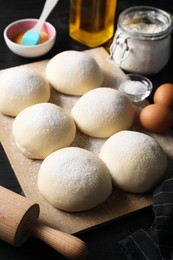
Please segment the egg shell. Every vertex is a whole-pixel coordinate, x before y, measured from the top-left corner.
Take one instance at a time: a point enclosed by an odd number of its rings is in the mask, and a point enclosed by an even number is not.
[[[156,90],[153,97],[153,100],[155,104],[158,104],[170,107],[172,110],[173,108],[173,84],[171,83],[165,83],[161,85],[156,89]]]
[[[139,120],[142,126],[146,129],[152,132],[163,132],[169,129],[173,123],[173,111],[169,108],[168,107],[157,104],[151,104],[142,109],[139,115]]]

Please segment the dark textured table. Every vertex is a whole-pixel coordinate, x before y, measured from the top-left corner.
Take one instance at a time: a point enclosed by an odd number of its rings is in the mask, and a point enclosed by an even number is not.
[[[48,19],[57,29],[57,39],[54,47],[48,54],[36,59],[23,58],[11,53],[5,44],[3,37],[3,30],[8,24],[16,20],[30,17],[34,18],[38,18],[42,9],[45,0],[32,0],[28,1],[16,0],[10,0],[6,1],[0,0],[0,69],[3,69],[49,58],[62,51],[70,49],[81,50],[87,49],[87,47],[80,44],[71,39],[68,34],[69,16],[69,10],[70,0],[60,0],[58,4],[50,15]],[[133,214],[96,228],[77,235],[77,236],[85,241],[89,249],[89,254],[87,259],[101,259],[111,260],[113,259],[120,260],[126,259],[122,253],[117,242],[124,238],[138,229],[148,227],[153,223],[153,214],[151,206]],[[3,260],[36,259],[49,258],[50,260],[57,259],[65,259],[65,258],[42,242],[34,238],[29,238],[25,244],[19,248],[16,248],[0,240],[0,259]],[[4,151],[0,145],[0,185],[10,189],[18,193],[22,192],[19,184],[16,178]],[[141,1],[139,0],[118,0],[115,24],[119,13],[124,9],[131,6],[140,5],[148,5],[158,7],[173,13],[173,6],[169,0],[160,1],[156,0]],[[162,83],[169,82],[173,82],[173,59],[172,57],[167,65],[159,74],[148,77],[152,80],[154,87],[153,91]],[[108,43],[103,46],[108,48],[109,44]],[[152,96],[151,94],[149,101],[152,102]]]

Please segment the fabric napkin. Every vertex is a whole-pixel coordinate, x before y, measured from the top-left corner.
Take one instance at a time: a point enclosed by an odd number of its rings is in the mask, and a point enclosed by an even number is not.
[[[173,260],[173,178],[169,178],[161,183],[153,192],[153,204],[152,209],[154,213],[155,217],[153,225],[148,229],[141,229],[130,235],[118,243],[120,246],[127,259],[132,260]]]

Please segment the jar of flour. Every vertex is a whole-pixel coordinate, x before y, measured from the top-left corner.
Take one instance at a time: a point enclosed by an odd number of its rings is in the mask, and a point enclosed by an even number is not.
[[[110,47],[110,55],[109,60],[119,67],[126,71],[133,73],[137,73],[146,75],[158,73],[167,63],[170,57],[171,45],[172,19],[170,14],[160,9],[154,7],[148,6],[137,6],[126,9],[119,16],[117,26],[117,30],[114,37],[112,45]]]

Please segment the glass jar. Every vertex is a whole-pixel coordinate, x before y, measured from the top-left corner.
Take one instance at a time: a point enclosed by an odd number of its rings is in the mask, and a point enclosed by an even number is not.
[[[96,47],[106,42],[113,36],[114,32],[114,22],[117,0],[70,0],[70,21],[69,32],[71,37],[76,40],[87,46],[92,47]]]
[[[138,73],[146,75],[158,73],[167,63],[170,57],[171,47],[171,43],[172,21],[170,14],[160,9],[154,7],[146,6],[135,6],[125,10],[119,15],[117,25],[117,30],[112,44],[110,47],[110,61],[114,63],[116,66],[120,67],[124,70],[133,73]]]

